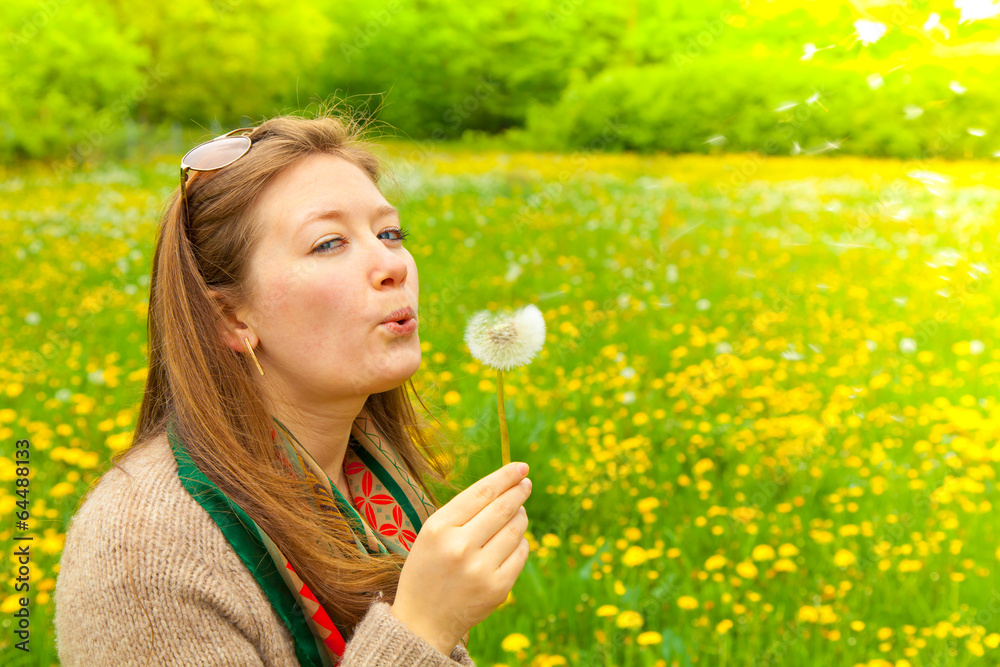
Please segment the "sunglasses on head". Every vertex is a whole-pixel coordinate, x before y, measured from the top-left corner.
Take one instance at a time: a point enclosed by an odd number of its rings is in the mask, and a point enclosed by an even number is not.
[[[180,186],[185,209],[185,220],[189,219],[188,203],[186,193],[186,183],[188,171],[206,172],[220,169],[233,163],[248,152],[252,144],[249,134],[253,132],[253,128],[238,128],[216,138],[201,144],[193,148],[185,154],[181,161],[180,176]],[[244,133],[238,136],[230,136],[237,133]]]

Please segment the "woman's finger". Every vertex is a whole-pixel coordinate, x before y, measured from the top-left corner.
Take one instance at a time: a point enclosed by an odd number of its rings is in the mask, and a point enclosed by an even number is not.
[[[518,484],[508,489],[463,526],[470,546],[481,547],[491,540],[517,513],[531,493],[531,480],[526,478]]]
[[[515,550],[523,538],[528,525],[528,518],[525,510],[522,505],[508,522],[489,539],[483,546],[481,556],[485,562],[490,564],[494,568],[499,568]]]
[[[498,567],[498,575],[502,580],[504,585],[511,588],[523,569],[530,554],[530,546],[526,538],[522,538],[519,543],[504,562]]]
[[[477,481],[469,487],[458,494],[450,501],[436,511],[433,515],[440,518],[436,519],[452,526],[463,526],[477,515],[487,506],[496,499],[508,489],[518,484],[527,475],[527,464],[519,462],[512,462]],[[525,471],[521,473],[520,466],[524,465]]]

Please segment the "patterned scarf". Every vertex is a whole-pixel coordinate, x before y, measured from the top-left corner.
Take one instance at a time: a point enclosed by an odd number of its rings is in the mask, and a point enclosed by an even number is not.
[[[436,509],[408,471],[403,461],[364,410],[353,423],[343,468],[353,497],[349,501],[287,428],[272,416],[275,425],[271,432],[277,455],[293,478],[308,480],[313,490],[313,500],[318,511],[335,514],[350,524],[359,552],[373,554],[395,552],[406,557],[424,521]],[[335,624],[273,541],[245,512],[198,469],[183,446],[172,419],[166,429],[177,465],[179,479],[193,498],[207,511],[258,583],[293,637],[298,661],[304,667],[335,667],[339,662],[353,629]]]

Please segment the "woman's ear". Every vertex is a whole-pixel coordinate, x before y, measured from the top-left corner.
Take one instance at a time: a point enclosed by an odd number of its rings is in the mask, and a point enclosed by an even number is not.
[[[223,317],[218,324],[218,334],[220,342],[225,346],[239,352],[244,352],[246,348],[243,338],[249,338],[251,348],[256,346],[258,339],[252,327],[243,320],[244,316],[236,311],[222,293],[217,290],[210,289],[206,293],[208,297],[217,301]]]

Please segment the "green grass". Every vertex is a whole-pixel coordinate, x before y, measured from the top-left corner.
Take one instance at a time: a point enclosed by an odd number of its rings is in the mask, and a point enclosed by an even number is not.
[[[402,190],[386,190],[412,234],[407,242],[420,270],[423,364],[415,380],[427,403],[461,441],[457,471],[463,486],[501,466],[494,373],[473,360],[461,340],[466,320],[476,310],[537,303],[549,329],[544,349],[531,365],[504,374],[512,459],[529,461],[534,490],[527,504],[533,553],[508,602],[470,633],[471,656],[480,665],[890,664],[971,665],[998,661],[1000,586],[995,509],[1000,407],[995,396],[998,373],[998,177],[987,162],[912,164],[855,159],[553,155],[473,152],[391,144],[391,156],[421,156],[416,166],[396,162]],[[55,664],[51,595],[65,527],[83,492],[108,467],[111,447],[127,441],[141,393],[149,267],[159,208],[177,183],[176,155],[150,161],[86,166],[61,180],[42,164],[0,174],[0,258],[8,270],[0,313],[4,333],[0,419],[3,516],[14,516],[13,442],[30,437],[35,454],[30,503],[36,551],[32,566],[32,652],[28,660],[13,649],[9,630],[0,639],[3,664]],[[517,632],[531,643],[519,651],[503,651],[503,640]],[[919,169],[949,175],[946,185],[921,183]],[[0,599],[6,620],[13,608],[11,580]],[[638,611],[642,627],[616,627],[634,617]],[[10,545],[13,520],[0,533]]]

